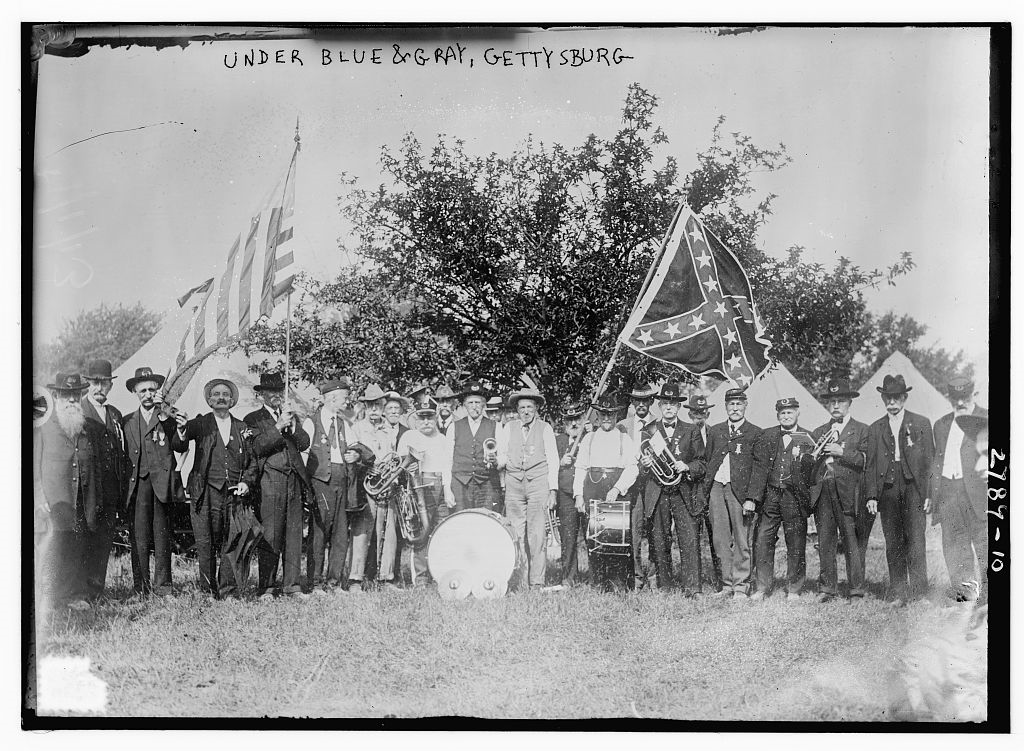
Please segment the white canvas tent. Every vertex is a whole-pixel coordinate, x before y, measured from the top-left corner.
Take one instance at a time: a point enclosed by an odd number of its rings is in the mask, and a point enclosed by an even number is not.
[[[776,368],[761,379],[755,381],[747,388],[748,404],[745,418],[763,429],[778,424],[775,408],[776,401],[785,397],[795,397],[800,405],[799,425],[809,430],[816,428],[829,420],[829,414],[813,395],[780,362]],[[726,391],[736,385],[728,381],[724,381],[707,397],[712,406],[709,421],[712,425],[725,421],[727,417],[724,401]]]
[[[912,387],[906,403],[906,409],[926,417],[933,423],[942,416],[952,411],[952,407],[947,398],[920,373],[907,356],[897,350],[886,359],[875,374],[862,386],[857,389],[861,396],[854,400],[850,413],[853,418],[866,424],[870,424],[883,416],[885,410],[880,395],[876,389],[882,386],[885,375],[902,375],[908,387]]]

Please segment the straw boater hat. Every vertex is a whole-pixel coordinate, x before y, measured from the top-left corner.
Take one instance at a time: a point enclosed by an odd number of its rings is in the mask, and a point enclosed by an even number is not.
[[[632,399],[641,399],[654,398],[658,393],[658,389],[652,385],[648,384],[649,385],[634,387],[629,396]]]
[[[125,384],[128,391],[133,392],[136,385],[141,382],[146,381],[151,381],[156,383],[158,388],[162,387],[165,381],[164,376],[154,373],[151,367],[141,367],[136,369],[134,377],[127,379]]]
[[[237,386],[230,380],[223,378],[214,378],[204,386],[204,399],[209,402],[211,392],[214,387],[218,385],[227,385],[230,391],[232,400],[232,406],[238,403],[239,393]]]
[[[499,396],[493,396],[487,400],[485,407],[487,411],[499,411],[503,408],[504,400]]]
[[[546,403],[546,398],[535,389],[529,388],[525,388],[512,392],[508,398],[507,402],[509,409],[516,410],[520,400],[525,399],[530,399],[537,403],[538,408]]]
[[[280,372],[264,373],[260,375],[260,383],[252,387],[254,391],[258,393],[265,390],[276,391],[283,391],[285,388],[284,378]]]
[[[109,360],[99,359],[88,363],[81,376],[86,379],[98,379],[111,380],[118,377],[112,374],[112,365]]]
[[[80,374],[70,374],[58,372],[55,376],[53,383],[46,385],[50,390],[61,392],[80,392],[88,389],[89,385],[82,378]]]
[[[358,401],[367,402],[375,402],[380,399],[385,398],[386,394],[377,383],[369,384]]]
[[[836,399],[853,399],[859,397],[859,393],[851,388],[848,379],[831,379],[828,383],[825,392],[818,395],[818,398],[824,401],[831,398]]]

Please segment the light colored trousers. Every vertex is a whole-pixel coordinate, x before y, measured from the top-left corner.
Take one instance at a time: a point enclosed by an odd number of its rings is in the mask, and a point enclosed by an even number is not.
[[[723,484],[717,481],[712,484],[710,496],[710,509],[714,548],[721,562],[724,591],[747,592],[751,570],[751,520],[743,515],[742,499],[737,498],[730,483]]]
[[[520,539],[526,541],[529,565],[529,581],[531,586],[543,586],[545,582],[546,562],[546,530],[549,489],[546,475],[533,480],[520,479],[508,473],[506,479],[505,513]]]
[[[382,505],[376,507],[375,530],[377,542],[377,553],[380,563],[377,574],[377,581],[392,581],[395,577],[395,568],[398,534],[398,512],[397,503],[392,499],[389,503],[386,512],[386,534],[385,530],[385,509]]]

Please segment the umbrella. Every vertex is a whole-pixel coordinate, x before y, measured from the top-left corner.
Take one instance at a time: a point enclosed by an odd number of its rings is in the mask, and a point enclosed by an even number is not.
[[[239,590],[243,589],[248,579],[251,559],[260,545],[266,546],[263,528],[252,510],[242,504],[232,504],[229,512],[229,527],[225,553],[233,568],[236,584]]]

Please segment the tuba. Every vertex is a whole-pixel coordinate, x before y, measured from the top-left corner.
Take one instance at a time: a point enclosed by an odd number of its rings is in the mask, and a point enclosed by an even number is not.
[[[397,453],[391,452],[382,459],[376,462],[368,472],[364,480],[364,489],[367,494],[375,498],[381,497],[397,484],[403,473],[403,462]]]
[[[54,410],[54,400],[49,390],[38,385],[33,387],[32,398],[32,424],[33,428],[38,428],[45,424],[53,414]]]
[[[424,501],[416,491],[419,486],[414,483],[415,473],[410,471],[405,463],[397,453],[391,452],[380,461],[368,472],[364,482],[364,490],[378,502],[387,503],[393,497],[396,503],[399,529],[403,537],[410,545],[417,546],[426,541],[430,533],[430,522]]]
[[[667,444],[663,444],[660,450],[653,447],[651,439],[642,439],[640,446],[640,455],[651,460],[650,470],[661,486],[666,487],[673,487],[679,484],[684,478],[686,471],[678,472],[674,466],[677,459]]]

